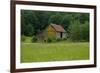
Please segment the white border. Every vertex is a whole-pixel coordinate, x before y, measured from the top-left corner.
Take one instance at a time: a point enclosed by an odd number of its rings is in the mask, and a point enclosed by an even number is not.
[[[93,9],[87,9],[81,8],[77,8],[63,7],[57,7],[43,6],[29,5],[16,5],[16,23],[15,21],[16,25],[16,69],[27,68],[32,68],[47,67],[62,66],[66,66],[81,65],[94,64],[94,35],[93,37],[94,33],[94,13]],[[21,20],[20,15],[21,17],[20,13],[21,9],[30,10],[35,10],[48,11],[52,11],[67,12],[79,12],[86,13],[90,13],[90,59],[88,60],[72,61],[63,61],[49,62],[41,62],[37,63],[39,62],[31,63],[20,63],[20,31],[21,31],[20,27],[21,23]]]

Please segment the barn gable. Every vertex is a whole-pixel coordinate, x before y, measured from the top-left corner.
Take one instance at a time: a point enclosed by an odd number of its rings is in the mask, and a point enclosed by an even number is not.
[[[50,25],[46,28],[45,32],[48,39],[49,38],[56,38],[56,32],[54,28]]]

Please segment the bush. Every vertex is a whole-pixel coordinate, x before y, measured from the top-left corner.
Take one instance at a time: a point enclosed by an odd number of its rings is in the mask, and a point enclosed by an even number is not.
[[[59,39],[56,39],[56,41],[61,41],[60,37]]]
[[[24,42],[26,40],[26,36],[22,35],[21,37],[21,41]]]
[[[47,40],[48,43],[51,43],[52,41],[51,37],[50,39],[49,37]]]
[[[67,40],[67,38],[63,38],[62,40]]]
[[[32,37],[32,42],[37,42],[37,38],[36,37]]]

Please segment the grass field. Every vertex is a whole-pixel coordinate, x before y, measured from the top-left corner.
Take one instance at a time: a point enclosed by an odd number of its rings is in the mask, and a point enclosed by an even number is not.
[[[73,42],[66,43],[62,43],[58,42],[60,43],[22,43],[21,46],[21,62],[39,62],[54,61],[63,61],[67,60],[65,61],[70,60],[84,60],[89,59],[89,43],[87,42],[77,42],[71,43]]]

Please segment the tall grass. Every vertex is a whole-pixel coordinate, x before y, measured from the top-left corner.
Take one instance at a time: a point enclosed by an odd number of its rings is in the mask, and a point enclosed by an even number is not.
[[[61,61],[76,60],[85,60],[89,59],[89,43],[87,42],[75,42],[77,43],[69,42],[70,43],[60,42],[62,43],[58,42],[60,43],[22,43],[21,46],[21,62],[39,62],[54,61]]]

